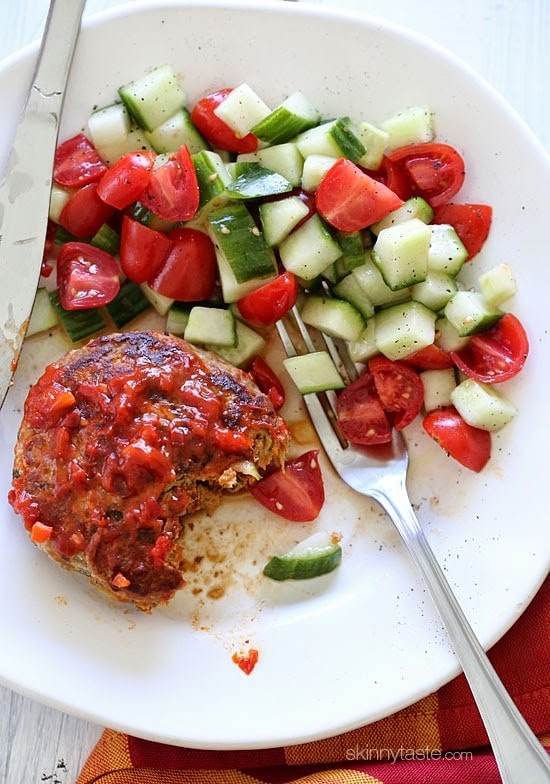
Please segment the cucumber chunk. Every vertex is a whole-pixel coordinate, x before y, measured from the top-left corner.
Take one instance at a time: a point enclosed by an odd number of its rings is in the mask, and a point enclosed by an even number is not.
[[[437,369],[425,370],[419,374],[424,390],[424,407],[427,412],[443,407],[448,406],[452,404],[451,395],[457,385],[454,368],[447,368],[445,369]]]
[[[461,337],[455,327],[445,317],[441,317],[436,320],[435,327],[435,342],[438,347],[447,352],[457,351],[466,345],[469,339],[468,337]]]
[[[120,87],[118,92],[129,113],[140,127],[150,132],[165,122],[186,104],[186,97],[174,68],[170,65],[163,65],[152,70],[140,78]]]
[[[453,277],[444,273],[429,271],[425,280],[412,286],[411,291],[412,299],[421,302],[432,310],[437,311],[442,310],[450,299],[458,290],[456,281]]]
[[[384,307],[410,299],[410,290],[407,288],[395,291],[391,290],[384,281],[379,269],[374,263],[369,254],[364,264],[356,268],[350,273],[357,281],[375,307]]]
[[[321,274],[325,268],[342,255],[342,250],[318,214],[314,214],[284,240],[280,244],[279,250],[282,263],[287,270],[307,281],[311,281]]]
[[[151,132],[145,132],[145,136],[156,153],[167,153],[176,152],[182,145],[186,145],[191,155],[209,148],[209,144],[192,122],[189,111],[184,106]]]
[[[342,550],[337,537],[324,531],[319,531],[298,544],[293,548],[282,555],[274,556],[264,568],[263,574],[272,579],[280,581],[291,579],[309,579],[329,573],[340,565],[342,558]]]
[[[309,325],[332,337],[353,341],[358,339],[366,325],[365,319],[355,307],[346,301],[335,298],[329,298],[316,295],[305,295],[301,313],[302,320]]]
[[[430,226],[431,238],[428,256],[428,266],[430,270],[456,276],[460,271],[468,256],[468,252],[459,237],[453,226],[446,224],[434,224]]]
[[[231,91],[227,96],[214,110],[214,114],[225,123],[238,135],[242,137],[246,136],[254,126],[269,116],[271,110],[247,83],[243,83]]]
[[[238,154],[237,159],[237,163],[242,162],[255,162],[260,164],[266,168],[276,172],[290,182],[293,187],[299,187],[301,183],[304,161],[295,143],[289,142],[285,143],[265,148],[253,153]]]
[[[127,279],[121,286],[119,291],[114,300],[107,304],[106,308],[115,326],[119,329],[126,325],[150,307],[150,303],[139,285]]]
[[[291,95],[262,120],[251,129],[254,134],[263,141],[271,145],[276,145],[293,139],[296,135],[317,125],[320,120],[320,114],[302,93],[298,91]]]
[[[233,174],[233,179],[227,184],[226,189],[231,199],[258,199],[281,194],[292,190],[292,184],[280,174],[255,162],[241,162],[234,163]]]
[[[471,291],[458,291],[449,301],[445,307],[444,313],[449,322],[455,327],[460,337],[467,336],[485,331],[498,322],[505,313],[487,304],[479,292]]]
[[[289,196],[279,200],[262,203],[259,207],[259,212],[264,236],[268,245],[272,247],[279,245],[290,233],[298,224],[302,220],[309,214],[309,209],[303,200],[298,196]]]
[[[376,341],[376,323],[377,315],[368,320],[365,328],[356,341],[349,341],[347,344],[348,352],[351,360],[356,363],[361,362],[366,362],[380,353]]]
[[[389,134],[387,149],[394,150],[410,144],[428,142],[433,140],[434,136],[433,117],[431,112],[427,107],[414,106],[399,112],[390,117],[381,124],[381,128]]]
[[[264,350],[266,342],[264,338],[247,325],[236,319],[235,323],[237,342],[234,347],[229,347],[210,344],[205,345],[205,348],[216,352],[233,365],[240,368],[246,368],[252,360]]]
[[[433,217],[433,210],[429,203],[419,196],[414,196],[405,201],[400,207],[390,213],[382,219],[369,227],[374,234],[378,234],[381,230],[409,220],[415,217],[428,225]]]
[[[358,137],[366,151],[362,157],[358,162],[360,166],[372,170],[376,170],[380,168],[382,161],[384,152],[387,146],[390,137],[388,132],[367,122],[363,121],[358,125]]]
[[[204,218],[211,210],[225,205],[229,198],[226,187],[232,179],[226,165],[218,153],[208,150],[203,150],[191,156],[196,172],[200,193],[199,210]]]
[[[292,357],[283,360],[283,364],[299,391],[303,394],[307,394],[330,390],[343,388],[345,385],[332,359],[327,351],[319,351]]]
[[[515,277],[511,266],[506,262],[494,267],[480,276],[478,280],[481,294],[488,304],[494,307],[498,307],[504,302],[516,294],[517,288]]]
[[[63,209],[69,200],[74,190],[61,186],[54,182],[53,182],[50,196],[49,213],[48,218],[55,223],[59,223],[60,216]]]
[[[125,154],[136,151],[150,150],[151,146],[142,129],[132,123],[128,112],[124,104],[116,103],[102,108],[92,113],[88,120],[88,129],[91,140],[102,159],[110,166]]]
[[[374,306],[355,277],[351,275],[347,275],[334,286],[332,290],[335,296],[348,302],[354,306],[361,314],[366,319],[371,318],[376,311]]]
[[[493,432],[498,432],[513,419],[517,412],[516,408],[512,404],[505,396],[491,385],[478,382],[468,377],[458,385],[451,394],[451,402],[466,422],[474,427]]]
[[[56,311],[60,322],[63,328],[72,342],[78,342],[100,331],[106,327],[106,323],[99,309],[86,309],[69,311],[64,309],[59,302],[57,291],[50,291],[49,296],[50,300]]]
[[[431,234],[430,228],[418,218],[413,218],[407,221],[381,230],[374,245],[372,253],[372,259],[379,269],[385,282],[392,291],[403,289],[425,280],[428,272],[428,254],[430,246]]]
[[[303,166],[302,175],[301,186],[304,191],[311,192],[316,191],[319,186],[322,179],[329,169],[337,162],[338,158],[334,156],[322,154],[310,154],[305,158]]]
[[[185,328],[184,337],[188,342],[214,346],[235,347],[237,343],[237,337],[235,319],[232,312],[227,309],[196,306],[190,310],[187,324]]]
[[[59,324],[59,318],[55,307],[50,299],[49,293],[43,286],[37,289],[26,336],[28,337],[51,329]]]
[[[189,320],[190,307],[184,303],[174,302],[167,313],[166,322],[166,331],[174,335],[183,336]]]
[[[140,283],[140,287],[143,294],[159,315],[165,316],[170,308],[174,304],[174,299],[165,296],[155,291],[146,283]]]
[[[436,314],[418,302],[412,300],[398,305],[394,305],[376,314],[376,330],[375,337],[378,350],[389,359],[394,360],[403,359],[434,342]]]

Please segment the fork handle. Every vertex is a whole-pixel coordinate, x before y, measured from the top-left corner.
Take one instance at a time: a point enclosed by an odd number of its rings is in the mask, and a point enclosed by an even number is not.
[[[399,482],[399,486],[385,492],[377,492],[372,494],[393,521],[423,578],[441,617],[474,697],[485,726],[497,763],[503,784],[550,784],[550,757],[531,730],[507,692],[481,646],[454,595],[411,507],[404,482]]]

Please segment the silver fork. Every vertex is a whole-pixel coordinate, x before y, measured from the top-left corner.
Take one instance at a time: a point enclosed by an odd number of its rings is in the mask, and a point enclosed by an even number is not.
[[[336,472],[354,490],[377,501],[393,522],[419,571],[442,619],[475,699],[493,749],[503,784],[550,784],[550,758],[512,701],[476,637],[448,583],[413,511],[406,487],[408,453],[401,433],[394,429],[393,440],[388,446],[371,449],[356,448],[345,440],[338,430],[336,421],[335,392],[321,395],[305,394],[303,398],[320,441]],[[357,377],[357,372],[344,347],[327,337],[316,335],[323,341],[345,380],[350,381]],[[276,325],[286,353],[290,357],[302,352],[298,341],[292,338],[282,321]],[[307,352],[318,350],[295,307],[291,313]]]

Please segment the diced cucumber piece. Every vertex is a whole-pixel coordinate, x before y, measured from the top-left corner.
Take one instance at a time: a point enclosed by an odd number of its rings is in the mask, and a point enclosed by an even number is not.
[[[428,272],[428,254],[430,245],[431,233],[430,228],[420,220],[415,217],[407,221],[381,230],[374,245],[372,253],[372,259],[379,269],[385,282],[392,291],[403,289],[425,280]]]
[[[419,375],[423,385],[424,391],[424,407],[427,412],[443,407],[451,405],[451,394],[457,385],[455,374],[453,367],[444,369],[434,369],[422,371]]]
[[[208,231],[216,249],[222,284],[225,302],[231,302],[236,300],[227,298],[226,294],[232,297],[237,293],[232,285],[231,276],[222,276],[228,266],[234,279],[237,284],[244,284],[273,277],[276,273],[277,269],[274,253],[268,246],[263,235],[244,204],[234,203],[211,211],[207,219]],[[254,288],[261,284],[256,282]]]
[[[290,579],[309,579],[329,573],[340,565],[342,558],[342,550],[337,537],[326,532],[320,530],[282,555],[274,556],[264,568],[263,574],[272,579],[280,581]]]
[[[360,139],[354,126],[349,117],[339,118],[334,124],[330,131],[331,136],[336,142],[341,152],[341,155],[355,163],[357,163],[365,156],[366,150]]]
[[[120,246],[120,236],[116,230],[112,228],[108,223],[103,224],[92,238],[90,242],[92,245],[113,255],[118,254]]]
[[[115,326],[119,329],[125,326],[150,307],[150,303],[139,285],[127,279],[121,286],[119,291],[114,300],[107,304],[106,308]]]
[[[381,124],[382,129],[386,131],[389,135],[387,150],[393,150],[410,144],[428,142],[433,140],[434,136],[433,117],[431,111],[425,107],[415,106],[401,111],[390,117]]]
[[[451,324],[447,318],[441,317],[436,320],[435,327],[435,342],[437,346],[448,353],[452,351],[457,351],[466,345],[469,339],[468,337],[461,337],[455,327]]]
[[[314,155],[328,156],[337,159],[342,157],[342,152],[337,142],[331,134],[331,130],[336,125],[336,120],[323,123],[298,135],[294,140],[305,162],[309,156]]]
[[[192,156],[199,186],[200,194],[199,208],[203,216],[207,215],[210,210],[225,205],[229,197],[226,190],[231,178],[226,165],[218,153],[207,150],[202,150]]]
[[[298,228],[282,241],[279,248],[280,257],[284,267],[306,281],[311,281],[321,274],[326,267],[342,255],[342,250],[318,214],[314,214]]]
[[[485,331],[498,322],[505,313],[488,305],[479,292],[471,291],[458,291],[449,301],[445,307],[444,313],[449,322],[454,326],[458,333],[462,337]]]
[[[247,325],[236,319],[235,324],[237,339],[236,347],[215,346],[212,344],[207,344],[205,348],[216,351],[221,356],[236,367],[246,368],[252,360],[264,350],[266,342],[264,338]]]
[[[60,322],[63,328],[72,342],[78,342],[100,331],[106,327],[106,323],[99,309],[86,309],[69,311],[62,308],[59,302],[57,291],[50,291],[49,296],[50,300],[56,311]]]
[[[377,315],[368,320],[365,328],[356,341],[349,341],[347,345],[350,358],[353,362],[365,362],[380,353],[376,343],[376,323]]]
[[[248,84],[243,83],[231,91],[227,96],[214,110],[214,114],[225,123],[238,135],[243,137],[249,133],[251,129],[271,114],[270,109]]]
[[[366,325],[365,319],[355,307],[346,301],[335,298],[329,298],[316,295],[306,295],[304,298],[301,313],[302,320],[309,325],[332,337],[353,341],[358,339]]]
[[[342,299],[352,304],[362,315],[366,319],[371,318],[374,314],[375,310],[374,306],[357,280],[357,278],[351,275],[347,275],[336,284],[332,290],[334,294],[337,298]]]
[[[430,226],[431,236],[430,246],[428,256],[428,266],[431,270],[444,273],[455,276],[459,273],[468,255],[467,251],[453,226],[446,224],[434,224]]]
[[[100,109],[92,113],[88,120],[88,128],[91,140],[102,159],[110,166],[124,155],[134,151],[152,149],[142,129],[132,124],[130,117],[124,105],[116,103]]]
[[[298,134],[317,125],[320,120],[320,114],[301,92],[296,92],[291,95],[262,120],[251,129],[252,133],[265,142],[271,145],[275,145],[286,142],[293,138]]]
[[[435,313],[420,303],[413,300],[378,311],[376,318],[376,343],[379,351],[389,359],[396,360],[403,359],[421,349],[433,343],[435,335]]]
[[[174,299],[165,296],[155,291],[146,283],[139,284],[143,294],[159,315],[165,316],[172,305],[173,305]]]
[[[267,168],[279,174],[291,183],[292,187],[299,187],[301,184],[304,160],[296,145],[292,142],[285,143],[265,148],[253,153],[239,154],[237,157],[237,162],[256,162]]]
[[[263,231],[267,244],[271,247],[277,246],[298,224],[302,220],[309,214],[309,209],[303,200],[298,196],[289,196],[280,200],[265,202],[259,206],[259,212]]]
[[[167,153],[176,152],[184,144],[192,155],[209,148],[209,144],[192,122],[189,111],[183,107],[151,132],[145,132],[145,136],[153,149],[158,153]]]
[[[310,154],[305,158],[303,166],[301,183],[302,189],[308,192],[313,192],[317,190],[322,179],[329,169],[337,162],[338,158],[334,156],[322,154]]]
[[[59,320],[58,313],[50,298],[48,291],[43,287],[39,287],[36,293],[29,323],[25,337],[30,337],[34,335],[51,329],[59,324]]]
[[[178,223],[169,221],[156,215],[140,202],[135,202],[130,208],[129,216],[141,223],[154,230],[166,233],[175,227]]]
[[[481,294],[487,303],[493,307],[497,307],[516,294],[517,288],[516,281],[512,267],[506,263],[501,263],[481,275],[478,280]]]
[[[384,307],[410,299],[410,289],[405,289],[399,290],[394,292],[387,286],[378,268],[374,263],[369,255],[366,259],[364,264],[358,267],[351,272],[365,292],[367,296],[375,307]]]
[[[365,261],[365,249],[363,243],[363,237],[360,231],[350,232],[338,231],[336,235],[336,239],[342,250],[342,256],[334,263],[336,266],[336,272],[338,279],[340,279],[357,267],[361,266]]]
[[[190,307],[184,303],[178,302],[174,302],[167,313],[166,322],[166,331],[174,335],[183,336],[189,320]]]
[[[438,311],[442,310],[450,299],[457,291],[457,284],[454,277],[443,273],[429,271],[425,280],[412,286],[411,291],[412,299],[422,303],[434,311]]]
[[[120,97],[130,114],[139,126],[150,132],[165,122],[186,104],[186,96],[182,88],[177,74],[172,66],[167,64],[155,68],[140,78],[120,87],[118,91]]]
[[[49,219],[58,224],[60,216],[63,209],[69,200],[73,192],[73,190],[63,187],[54,182],[51,189],[49,211]]]
[[[384,152],[387,146],[390,137],[388,132],[367,122],[363,121],[358,125],[358,135],[359,139],[365,148],[366,152],[358,162],[360,166],[372,170],[377,170],[380,166],[382,162]]]
[[[327,351],[319,351],[292,357],[283,360],[283,364],[299,391],[303,394],[307,394],[330,390],[343,388],[345,385],[332,359]]]
[[[230,310],[226,309],[201,306],[195,306],[190,309],[187,324],[185,328],[184,337],[188,342],[204,345],[235,347],[237,343],[237,337],[235,321],[233,314]]]
[[[451,394],[452,403],[465,421],[474,427],[493,432],[498,432],[516,416],[517,410],[505,396],[491,385],[478,382],[471,378],[467,378],[461,382]]]
[[[429,203],[419,196],[414,196],[405,201],[401,206],[376,223],[371,225],[369,228],[374,234],[378,234],[381,230],[397,224],[405,222],[413,218],[416,218],[427,224],[433,219],[433,210]]]
[[[281,194],[292,190],[292,184],[280,174],[255,162],[241,162],[234,163],[232,171],[233,179],[227,184],[226,189],[231,199],[258,199]]]

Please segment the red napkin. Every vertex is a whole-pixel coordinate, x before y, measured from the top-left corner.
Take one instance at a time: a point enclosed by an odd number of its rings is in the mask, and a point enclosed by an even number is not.
[[[151,742],[106,729],[78,777],[77,784],[367,784],[501,784],[496,764],[487,743],[487,737],[465,679],[462,674],[431,695],[387,718],[364,727],[329,739],[282,748],[242,751],[202,751]],[[489,654],[495,668],[527,721],[548,749],[550,742],[550,576],[526,611],[507,634],[493,647]]]

